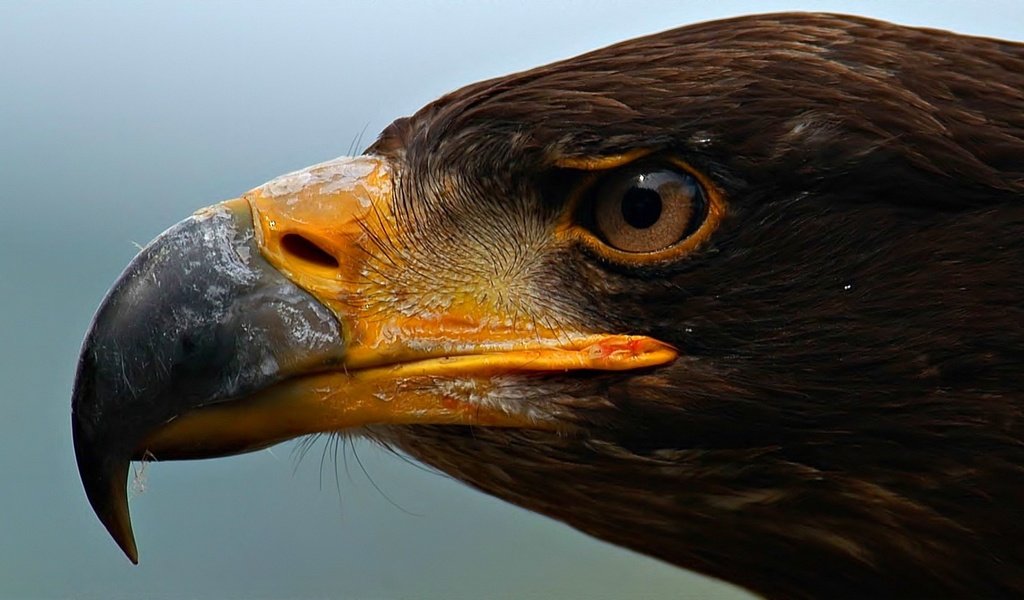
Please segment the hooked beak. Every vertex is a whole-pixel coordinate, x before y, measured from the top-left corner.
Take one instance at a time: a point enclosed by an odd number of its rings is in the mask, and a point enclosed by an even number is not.
[[[339,158],[277,179],[241,197],[202,210],[161,234],[132,261],[100,305],[81,351],[72,402],[72,426],[76,456],[85,491],[97,515],[132,562],[139,560],[128,511],[126,484],[129,461],[208,458],[256,450],[297,436],[369,425],[446,424],[555,429],[555,421],[512,407],[477,402],[497,374],[548,373],[581,369],[622,370],[662,365],[675,359],[676,351],[660,341],[640,336],[559,332],[495,325],[472,294],[451,298],[446,311],[417,312],[414,305],[390,306],[384,283],[365,276],[372,253],[366,239],[390,234],[402,227],[393,212],[390,164],[378,157]],[[473,394],[461,394],[436,383],[457,378],[473,382]]]

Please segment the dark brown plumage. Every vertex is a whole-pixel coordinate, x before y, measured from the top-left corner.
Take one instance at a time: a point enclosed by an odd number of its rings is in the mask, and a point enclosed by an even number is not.
[[[378,437],[480,489],[570,524],[592,535],[778,598],[1024,594],[1024,526],[1018,516],[1024,490],[1024,46],[843,16],[790,14],[749,17],[693,26],[631,41],[557,64],[463,88],[394,125],[369,150],[399,157],[419,198],[446,174],[484,182],[458,205],[502,204],[545,189],[534,178],[555,157],[604,155],[639,148],[670,149],[713,178],[728,198],[729,216],[702,251],[658,270],[628,269],[570,249],[544,259],[554,313],[600,328],[618,327],[669,341],[683,351],[677,363],[642,376],[560,381],[577,435],[561,436],[525,431],[423,427],[378,431]],[[536,402],[561,401],[547,387]],[[515,166],[496,174],[495,163]]]
[[[364,432],[494,496],[568,523],[591,535],[772,597],[1017,596],[1024,590],[1024,325],[1024,45],[842,16],[783,13],[700,24],[630,41],[549,66],[468,86],[389,126],[369,149],[394,171],[394,195],[378,217],[362,220],[361,269],[329,301],[349,337],[347,314],[446,315],[461,301],[476,328],[562,334],[620,332],[662,340],[680,351],[673,363],[638,370],[504,371],[486,380],[486,395],[472,376],[435,378],[403,387],[462,399],[476,411],[499,409],[522,417],[539,428],[452,424],[370,424]],[[721,220],[693,249],[655,260],[610,252],[573,203],[579,183],[595,176],[587,161],[642,154],[650,164],[683,168],[705,184],[710,216]],[[76,447],[91,501],[122,545],[125,528],[98,494],[107,479],[89,479],[110,420],[128,422],[101,400],[103,355],[84,353],[76,402]],[[284,250],[323,271],[349,268],[330,236],[300,232]],[[212,403],[210,399],[165,408],[133,426],[150,427]],[[240,444],[168,450],[169,458],[248,449]],[[393,343],[421,352],[423,330],[405,328]],[[449,320],[444,357],[467,352],[454,344],[464,321]],[[320,279],[283,270],[321,300]],[[247,196],[257,216],[270,209]]]

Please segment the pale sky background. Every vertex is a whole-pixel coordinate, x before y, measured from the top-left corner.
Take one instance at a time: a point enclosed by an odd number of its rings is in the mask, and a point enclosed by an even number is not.
[[[131,505],[142,563],[134,568],[121,554],[89,509],[75,468],[69,425],[70,389],[81,339],[103,294],[138,249],[162,230],[201,206],[237,195],[277,175],[345,153],[361,138],[360,150],[390,121],[463,84],[531,67],[642,34],[715,18],[787,9],[841,12],[1024,41],[1024,2],[744,2],[707,2],[439,2],[283,3],[1,2],[0,14],[0,340],[0,598],[374,598],[580,598],[745,598],[738,590],[585,537],[565,526],[505,504],[360,443],[357,453],[379,492],[348,450],[339,454],[337,488],[332,450],[321,467],[322,442],[298,462],[291,444],[232,459],[149,465]]]

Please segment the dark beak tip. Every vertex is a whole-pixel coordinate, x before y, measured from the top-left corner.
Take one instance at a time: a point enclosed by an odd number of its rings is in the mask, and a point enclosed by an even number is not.
[[[130,463],[129,459],[119,459],[109,455],[105,456],[92,451],[96,446],[83,439],[84,433],[76,421],[72,426],[76,457],[81,478],[88,499],[95,513],[114,540],[133,564],[138,564],[138,551],[131,524],[127,495],[127,479]]]
[[[128,530],[118,542],[119,546],[129,560],[134,565],[138,565],[139,561],[138,552],[135,540],[129,524]],[[115,541],[117,538],[115,534]]]
[[[112,483],[115,488],[120,489],[121,493],[109,498],[110,502],[103,512],[97,511],[98,516],[114,540],[132,564],[137,565],[139,561],[138,556],[138,551],[131,523],[127,500],[126,489],[127,463],[122,471],[125,475]]]
[[[135,540],[130,521],[126,515],[122,522],[115,514],[109,518],[102,516],[100,518],[113,538],[130,562],[134,565],[138,565],[139,561],[137,545]]]
[[[128,506],[126,485],[129,463],[125,460],[122,465],[114,465],[106,477],[101,476],[85,484],[87,496],[96,514],[116,543],[133,564],[138,564],[138,551],[132,528]]]

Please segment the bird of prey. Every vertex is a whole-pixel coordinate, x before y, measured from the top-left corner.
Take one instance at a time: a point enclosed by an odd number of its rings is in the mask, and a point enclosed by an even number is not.
[[[87,496],[102,522],[132,560],[138,560],[124,490],[129,461],[212,457],[248,451],[316,432],[353,431],[417,459],[487,493],[568,524],[595,537],[728,581],[767,597],[992,596],[1024,594],[1024,74],[1024,45],[837,15],[775,14],[698,24],[622,43],[554,64],[464,87],[389,125],[361,156],[337,159],[280,177],[231,201],[201,210],[162,234],[131,263],[100,306],[81,353],[72,405],[74,447]]]

